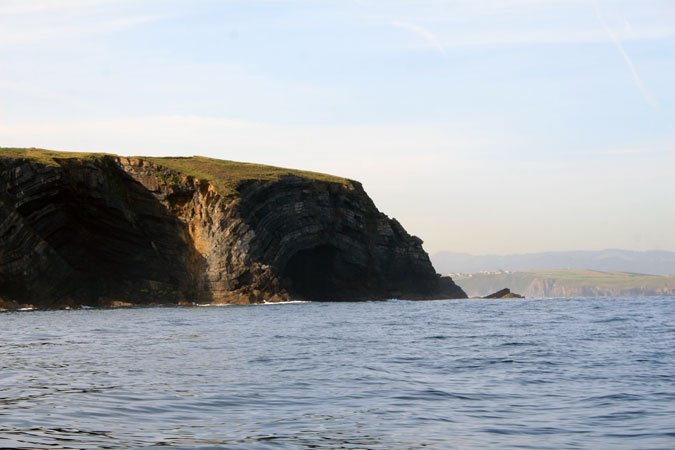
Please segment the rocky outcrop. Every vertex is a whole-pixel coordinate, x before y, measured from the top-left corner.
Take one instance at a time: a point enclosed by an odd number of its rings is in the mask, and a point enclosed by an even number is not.
[[[483,297],[485,299],[498,299],[519,298],[524,298],[523,296],[513,293],[507,287],[496,292]]]
[[[235,195],[223,195],[211,182],[190,177],[144,159],[100,156],[83,158],[55,158],[52,164],[24,158],[0,158],[0,295],[7,304],[30,303],[39,307],[74,307],[85,304],[101,306],[158,303],[249,303],[296,299],[333,300],[466,298],[465,293],[448,278],[436,274],[418,238],[409,235],[398,222],[380,213],[358,182],[337,183],[288,174],[273,180],[244,179],[237,183]]]

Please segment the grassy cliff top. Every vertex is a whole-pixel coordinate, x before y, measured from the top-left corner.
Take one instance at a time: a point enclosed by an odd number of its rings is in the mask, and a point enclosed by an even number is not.
[[[212,182],[224,195],[233,194],[238,183],[250,180],[273,181],[284,175],[294,175],[312,180],[323,181],[348,185],[353,183],[348,179],[320,173],[276,167],[258,164],[237,162],[210,158],[200,156],[186,157],[154,157],[134,156],[133,158],[147,160],[179,173]],[[48,165],[58,165],[58,159],[96,159],[106,156],[116,157],[116,155],[101,153],[80,153],[55,151],[31,148],[6,148],[0,147],[0,157],[24,158]]]
[[[282,175],[295,175],[306,179],[336,183],[344,185],[351,185],[351,181],[345,178],[319,173],[251,163],[246,163],[210,158],[199,156],[191,157],[137,157],[145,160],[150,161],[179,173],[201,179],[208,180],[217,186],[223,194],[233,193],[238,183],[249,180],[272,181],[279,179]]]
[[[0,147],[0,157],[13,158],[22,158],[48,165],[58,165],[55,159],[71,158],[84,159],[93,159],[107,155],[104,153],[87,153],[69,152],[55,151],[33,148],[12,148]]]

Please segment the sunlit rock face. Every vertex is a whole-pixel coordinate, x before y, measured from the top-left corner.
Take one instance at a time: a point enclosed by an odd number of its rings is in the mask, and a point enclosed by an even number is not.
[[[166,303],[250,303],[296,299],[338,301],[396,298],[424,299],[441,298],[464,298],[466,294],[449,279],[437,276],[418,238],[408,235],[398,222],[380,213],[358,182],[337,183],[287,175],[273,181],[246,180],[238,184],[235,195],[222,196],[212,183],[186,176],[142,159],[104,156],[85,159],[57,159],[53,166],[22,158],[0,158],[0,298],[8,304],[28,303],[38,307]]]

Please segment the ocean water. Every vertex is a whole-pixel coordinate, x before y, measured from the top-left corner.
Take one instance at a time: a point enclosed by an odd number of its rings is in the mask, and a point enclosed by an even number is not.
[[[224,307],[12,312],[0,314],[0,447],[65,449],[170,447],[174,448],[335,449],[502,448],[675,449],[675,297],[642,298],[409,301],[350,303],[309,303]]]

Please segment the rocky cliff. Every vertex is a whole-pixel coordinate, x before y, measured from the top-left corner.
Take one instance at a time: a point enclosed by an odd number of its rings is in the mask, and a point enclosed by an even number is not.
[[[7,306],[27,303],[40,307],[164,303],[249,303],[298,299],[336,301],[397,298],[424,299],[467,297],[449,278],[437,276],[418,238],[409,235],[398,222],[380,213],[358,182],[318,174],[199,158],[147,159],[88,154],[80,155],[24,149],[1,149],[0,154],[0,297]]]

